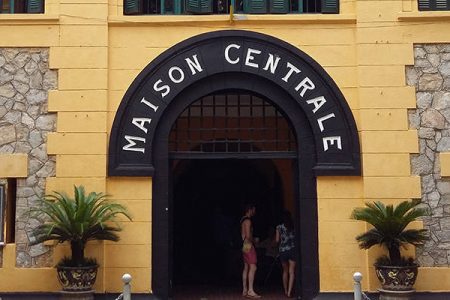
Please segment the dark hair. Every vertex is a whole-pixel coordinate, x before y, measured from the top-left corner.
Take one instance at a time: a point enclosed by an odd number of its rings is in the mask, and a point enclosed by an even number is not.
[[[255,204],[253,203],[247,203],[246,205],[245,203],[244,209],[244,213],[246,213],[250,210],[254,208],[255,208]]]
[[[289,211],[285,210],[283,213],[283,223],[289,232],[294,230],[294,225],[291,214]]]

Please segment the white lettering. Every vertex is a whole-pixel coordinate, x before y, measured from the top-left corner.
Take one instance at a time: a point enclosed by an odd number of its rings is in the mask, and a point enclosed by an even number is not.
[[[254,60],[254,56],[251,54],[261,54],[261,51],[256,49],[248,48],[246,57],[245,64],[246,65],[250,67],[259,68],[259,65],[255,63],[249,62]]]
[[[145,127],[145,123],[149,123],[150,125],[151,119],[149,118],[133,118],[132,123],[133,124],[146,133],[147,133],[148,129]]]
[[[191,71],[192,75],[194,75],[198,72],[195,71],[202,72],[203,70],[198,60],[197,55],[198,54],[196,54],[191,57],[195,60],[193,61],[189,58],[185,58],[185,60],[187,63]]]
[[[174,66],[170,68],[168,72],[169,78],[170,78],[172,82],[177,83],[181,83],[184,79],[184,73],[182,69],[176,66]],[[176,71],[179,73],[179,77],[177,80],[174,76],[174,71]]]
[[[308,78],[310,77],[306,77],[296,86],[295,90],[298,91],[299,91],[301,87],[302,89],[301,93],[300,91],[300,96],[303,97],[306,91],[309,90],[313,90],[315,87],[314,83]]]
[[[341,150],[342,150],[341,141],[341,137],[339,136],[333,136],[331,137],[324,137],[323,139],[323,143],[324,151],[327,151],[329,145],[334,145],[336,141],[337,143],[337,148]]]
[[[299,69],[293,65],[289,62],[287,62],[287,66],[289,69],[288,73],[282,78],[283,81],[288,82],[289,79],[293,72],[298,73],[302,72],[299,70],[301,69]]]
[[[273,75],[275,72],[277,67],[280,60],[280,57],[278,56],[277,55],[274,61],[274,57],[275,57],[273,54],[269,53],[269,56],[267,60],[266,65],[263,69],[263,70],[267,71],[270,67],[270,71]]]
[[[231,48],[235,48],[238,49],[242,46],[235,44],[231,44],[227,46],[225,50],[225,57],[228,63],[233,64],[237,64],[239,61],[240,60],[239,57],[234,60],[231,59],[229,55],[229,51]]]
[[[334,118],[336,114],[332,113],[330,114],[329,114],[318,119],[317,121],[319,125],[320,131],[323,132],[324,130],[323,122],[326,120],[331,119],[329,118]]]
[[[148,106],[156,112],[159,107],[160,106],[155,106],[155,105],[144,99],[146,98],[144,96],[141,101],[141,103],[143,103]]]
[[[314,106],[313,113],[315,113],[326,103],[326,99],[322,96],[320,96],[306,101],[307,104],[314,104]]]
[[[139,141],[145,143],[146,141],[146,139],[141,137],[131,136],[125,135],[125,138],[128,142],[128,144],[124,146],[123,147],[122,149],[126,151],[133,151],[145,153],[145,149],[143,148],[133,148],[136,144],[137,143],[134,141]]]
[[[169,94],[170,90],[170,86],[169,85],[165,85],[161,86],[159,85],[163,82],[162,81],[160,78],[158,81],[156,81],[153,87],[153,89],[157,92],[161,92],[161,95],[163,99],[167,94]]]

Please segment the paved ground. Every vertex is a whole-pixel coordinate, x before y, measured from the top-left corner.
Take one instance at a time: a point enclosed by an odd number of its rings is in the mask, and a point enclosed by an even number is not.
[[[241,300],[248,299],[241,296],[241,292],[238,287],[222,287],[206,286],[204,287],[185,287],[179,288],[175,291],[174,300],[236,300],[243,299]],[[261,300],[278,300],[289,299],[283,295],[281,285],[279,288],[274,286],[267,288],[259,288],[255,290],[262,296]]]

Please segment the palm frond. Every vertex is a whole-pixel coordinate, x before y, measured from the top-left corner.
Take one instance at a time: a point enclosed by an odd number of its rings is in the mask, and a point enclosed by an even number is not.
[[[92,192],[87,195],[83,186],[74,186],[74,199],[63,193],[55,192],[40,199],[37,206],[30,209],[26,214],[31,218],[38,220],[41,224],[31,231],[31,244],[34,245],[49,240],[56,240],[60,242],[68,241],[82,246],[83,251],[85,243],[90,240],[105,240],[118,241],[119,237],[116,233],[122,230],[116,218],[121,214],[131,221],[131,216],[123,205],[108,200],[105,194]]]
[[[390,205],[385,205],[379,201],[365,204],[365,207],[355,208],[352,213],[351,218],[366,222],[374,227],[356,237],[360,248],[367,249],[377,244],[386,247],[390,252],[395,253],[402,246],[409,244],[416,246],[421,246],[428,239],[427,230],[423,229],[405,229],[408,225],[422,217],[429,215],[427,210],[419,207],[420,200],[402,201],[398,206]]]

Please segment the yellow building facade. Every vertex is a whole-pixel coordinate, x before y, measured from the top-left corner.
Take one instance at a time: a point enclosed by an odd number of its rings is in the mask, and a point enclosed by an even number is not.
[[[45,178],[45,192],[60,191],[71,192],[74,184],[83,184],[88,191],[104,192],[128,207],[133,217],[133,222],[124,221],[120,242],[91,242],[87,252],[101,263],[95,289],[97,293],[121,291],[121,274],[130,273],[133,277],[133,293],[152,293],[152,177],[108,176],[109,139],[116,113],[125,93],[139,73],[158,56],[178,43],[197,35],[222,30],[245,30],[273,36],[296,47],[314,59],[328,73],[344,96],[356,122],[360,143],[362,176],[317,176],[318,247],[320,292],[347,292],[353,289],[352,274],[357,271],[364,273],[363,288],[374,292],[379,286],[372,264],[382,249],[360,250],[354,237],[368,228],[365,224],[349,219],[353,208],[363,206],[366,201],[383,200],[389,203],[398,203],[403,200],[423,197],[433,191],[425,191],[424,174],[414,172],[414,159],[420,155],[420,126],[411,125],[419,105],[412,73],[419,58],[417,45],[450,47],[450,11],[419,11],[416,0],[375,1],[341,1],[339,14],[232,15],[202,15],[132,16],[123,14],[123,3],[119,0],[46,0],[44,14],[0,14],[0,46],[2,50],[27,51],[40,54],[48,52],[48,70],[57,80],[45,90],[48,112],[56,121],[45,130],[47,159],[54,162],[54,173]],[[16,237],[17,242],[3,244],[0,292],[51,292],[59,289],[52,264],[68,252],[68,245],[44,244],[45,260],[31,260],[25,263],[18,259],[20,251],[29,251],[24,240]],[[438,263],[434,260],[421,267],[416,285],[418,291],[450,291],[450,266],[446,260]],[[26,181],[30,176],[30,153],[4,150],[0,155],[0,178]],[[429,171],[440,179],[450,175],[450,152],[443,148],[437,155],[440,159],[440,170]],[[441,214],[450,218],[449,204],[443,206]],[[444,238],[436,243],[450,255]],[[407,251],[415,256],[414,248]],[[21,209],[19,205],[16,212],[17,217]],[[17,227],[16,234],[23,230]]]

